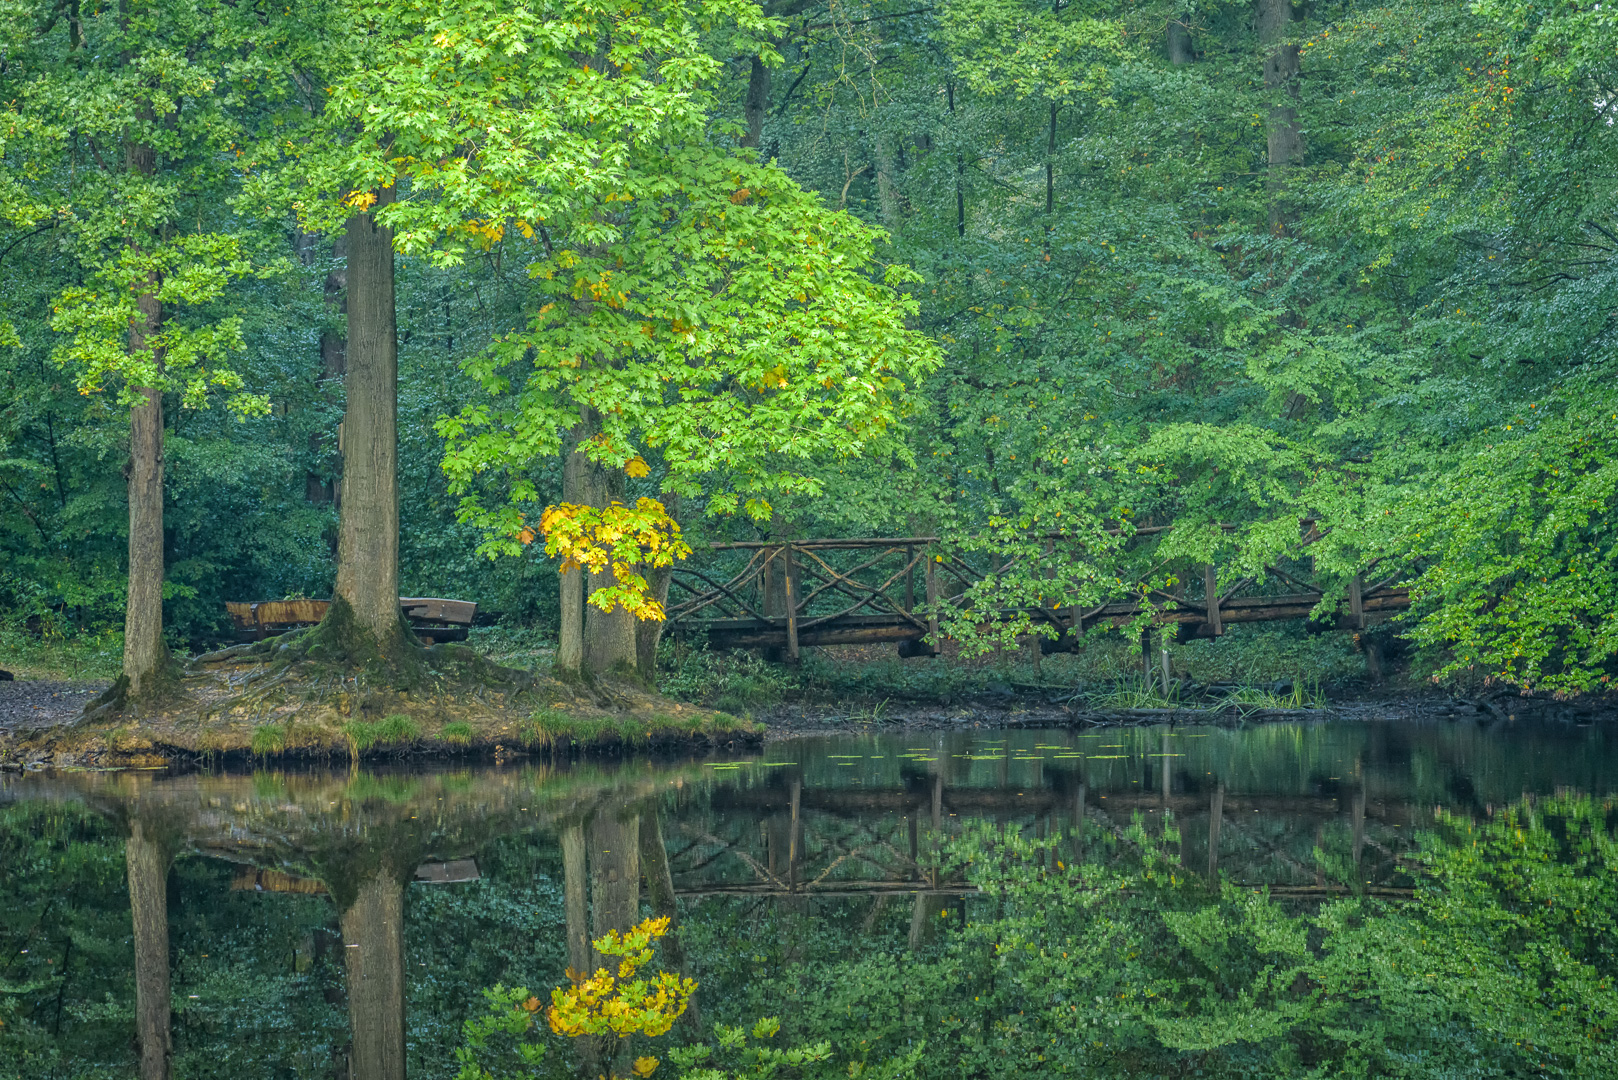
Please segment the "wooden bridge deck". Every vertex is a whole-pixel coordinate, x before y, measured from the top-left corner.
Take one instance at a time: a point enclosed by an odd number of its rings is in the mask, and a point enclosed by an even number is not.
[[[972,607],[972,587],[1012,568],[1016,560],[983,570],[945,548],[936,536],[718,544],[674,570],[668,613],[670,629],[705,636],[713,647],[761,647],[775,649],[794,659],[802,646],[898,642],[903,655],[937,654],[941,648],[940,613],[950,609]],[[974,612],[999,620],[1025,615],[1056,633],[1040,645],[1044,652],[1074,651],[1085,631],[1106,623],[1121,627],[1146,616],[1152,626],[1174,626],[1178,640],[1220,636],[1228,624],[1312,618],[1315,629],[1361,630],[1409,607],[1409,594],[1391,579],[1368,584],[1358,576],[1324,619],[1315,613],[1326,594],[1301,559],[1298,565],[1277,564],[1220,591],[1213,566],[1187,568],[1183,576],[1201,589],[1174,591],[1120,584],[1119,597],[1091,607],[1036,607]],[[1165,530],[1141,529],[1135,536],[1148,536]]]

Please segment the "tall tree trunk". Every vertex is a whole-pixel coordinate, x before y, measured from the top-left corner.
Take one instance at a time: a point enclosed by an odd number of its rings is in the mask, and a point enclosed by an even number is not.
[[[1265,87],[1270,101],[1267,126],[1268,146],[1268,188],[1270,228],[1276,235],[1285,234],[1294,216],[1286,201],[1287,175],[1289,168],[1301,160],[1305,151],[1296,104],[1299,90],[1300,50],[1296,42],[1287,40],[1292,35],[1295,8],[1290,0],[1256,0],[1256,21],[1259,39],[1264,52],[1263,66]]]
[[[348,337],[346,351],[347,406],[338,445],[344,460],[335,595],[346,602],[357,625],[386,652],[404,643],[404,626],[398,601],[397,368],[393,243],[391,231],[377,226],[372,212],[351,216],[346,223]],[[393,188],[379,189],[373,211],[392,201]]]
[[[171,1002],[166,887],[170,858],[168,847],[145,833],[141,820],[131,822],[131,835],[126,844],[126,861],[134,940],[136,996],[136,1040],[138,1051],[140,1080],[167,1080],[170,1074],[172,1051],[170,1028]]]
[[[955,182],[956,224],[958,236],[964,237],[966,228],[964,201],[964,157],[958,150],[955,156]],[[956,114],[955,97],[955,85],[951,79],[946,84],[948,114],[953,118]]]
[[[162,588],[165,570],[164,535],[164,423],[161,386],[139,388],[141,402],[131,409],[129,458],[127,468],[128,513],[128,583],[123,665],[128,697],[138,701],[153,694],[167,671],[169,656],[163,640]],[[164,350],[151,340],[162,332],[163,312],[157,294],[161,283],[155,274],[148,277],[137,300],[138,314],[127,331],[131,355],[150,349],[159,374],[163,371]],[[125,149],[129,172],[149,178],[155,170],[156,154],[151,146],[131,142]],[[130,240],[130,248],[138,248],[138,241]]]
[[[1168,18],[1166,23],[1167,52],[1170,63],[1176,66],[1191,64],[1194,60],[1194,53],[1191,36],[1188,26],[1189,12],[1180,12]]]
[[[617,580],[610,567],[598,573],[572,569],[561,576],[561,622],[555,666],[559,672],[599,674],[614,670],[635,671],[638,665],[637,634],[634,616],[619,606],[609,613],[586,601],[596,590],[613,586]],[[563,463],[563,503],[603,508],[624,498],[625,480],[622,471],[605,469],[590,460],[585,453],[574,448]],[[570,445],[576,448],[588,441],[599,428],[592,412],[582,418],[570,437]]]
[[[406,1074],[403,936],[403,883],[387,870],[382,870],[361,885],[355,901],[341,916],[352,1041],[349,1062],[349,1080],[403,1080]]]
[[[895,156],[893,144],[894,136],[888,132],[882,132],[876,136],[874,143],[874,153],[880,210],[884,226],[891,235],[896,235],[902,223],[899,198],[895,175]]]
[[[771,69],[758,57],[754,55],[751,59],[748,87],[744,104],[744,113],[748,131],[739,142],[742,147],[760,148],[762,132],[767,113],[771,87]]]
[[[585,588],[585,571],[577,566],[563,569],[560,574],[559,621],[558,646],[554,662],[555,668],[560,672],[577,676],[583,669],[584,658]],[[589,479],[587,471],[590,464],[583,453],[574,450],[567,455],[563,467],[563,502],[578,505]]]
[[[1057,103],[1053,101],[1049,105],[1048,137],[1046,163],[1046,199],[1045,212],[1048,216],[1053,213],[1054,203],[1054,159],[1056,147],[1058,108]]]
[[[635,624],[637,668],[642,679],[651,687],[655,687],[657,653],[666,624],[664,620],[637,620]],[[666,608],[672,578],[673,564],[665,567],[646,568],[645,573],[651,595],[661,607]],[[666,493],[661,498],[668,516],[678,520],[681,508],[681,496],[676,493]]]
[[[609,672],[635,673],[638,665],[636,618],[619,604],[608,612],[593,604],[586,604],[584,625],[584,664],[593,675]],[[626,476],[622,471],[605,469],[591,463],[590,467],[595,474],[590,486],[597,496],[592,505],[603,508],[624,500],[626,493]],[[619,583],[610,565],[601,571],[587,573],[587,587],[590,595]]]

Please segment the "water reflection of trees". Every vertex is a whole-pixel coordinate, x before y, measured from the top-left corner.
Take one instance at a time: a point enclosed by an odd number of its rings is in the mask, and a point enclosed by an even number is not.
[[[601,963],[587,942],[610,929],[625,930],[640,920],[643,875],[652,907],[673,913],[675,901],[665,861],[656,803],[668,786],[690,771],[651,767],[610,770],[515,770],[417,775],[330,774],[182,775],[125,774],[31,777],[5,795],[83,807],[106,818],[121,832],[134,960],[132,1015],[136,1068],[142,1080],[165,1080],[173,1064],[169,878],[176,857],[196,854],[249,868],[235,880],[246,887],[329,897],[338,928],[350,1035],[339,1072],[356,1080],[395,1080],[407,1074],[406,886],[422,869],[476,853],[493,839],[538,832],[561,838],[565,922],[554,931],[567,940],[569,963],[582,972]]]
[[[1581,832],[1584,855],[1565,850],[1567,813],[1547,803],[1508,810],[1532,843],[1519,854],[1496,825],[1509,808],[1487,802],[1501,776],[1477,786],[1482,807],[1435,819],[1432,806],[1390,797],[1384,762],[1335,775],[1326,791],[1296,762],[1266,792],[1232,758],[1235,745],[1170,758],[1159,731],[1141,746],[1162,754],[1132,776],[1052,762],[1014,772],[1011,758],[874,764],[838,773],[815,761],[719,779],[700,766],[444,773],[220,776],[77,775],[0,782],[0,798],[35,800],[14,812],[37,822],[39,799],[54,800],[64,829],[104,820],[95,842],[118,858],[127,981],[48,982],[29,992],[30,1016],[50,1016],[50,993],[67,1002],[56,1014],[110,1031],[96,1045],[137,1047],[122,1074],[163,1077],[177,1051],[280,1067],[292,1075],[397,1078],[431,1058],[441,1069],[465,1011],[497,976],[448,975],[465,953],[535,946],[520,978],[542,988],[601,963],[588,942],[649,912],[679,917],[659,962],[698,977],[704,1022],[783,1014],[787,1037],[860,1039],[891,1057],[924,1029],[945,1073],[994,1076],[1053,1047],[1098,1069],[1182,1070],[1193,1058],[1237,1076],[1281,1047],[1301,1070],[1335,1058],[1330,1028],[1448,1026],[1473,1053],[1495,1053],[1503,1031],[1559,1042],[1556,1054],[1588,1064],[1494,954],[1525,963],[1521,942],[1560,943],[1591,988],[1582,1031],[1604,1033],[1614,947],[1578,919],[1618,921],[1610,833]],[[228,892],[223,859],[246,888],[293,891],[260,903],[241,893],[228,919],[250,930],[297,906],[302,1000],[285,1008],[281,1041],[252,1042],[253,1018],[205,1031],[173,937],[195,933],[176,910]],[[1465,933],[1439,939],[1452,956],[1479,958],[1480,977],[1443,958],[1441,993],[1403,968],[1424,889],[1442,876],[1413,833],[1446,829],[1447,900]],[[421,868],[473,856],[487,868],[521,847],[526,863],[479,885],[439,892],[409,884]],[[981,894],[989,877],[960,858],[971,837],[1015,861],[1046,892]],[[242,1003],[279,978],[272,949],[238,957]],[[1590,882],[1521,872],[1530,847],[1547,866],[1584,862]],[[1052,960],[1016,970],[997,964],[1006,941],[1025,941]],[[1074,1032],[1115,1021],[1126,1038],[1093,1055]],[[52,1039],[37,1020],[0,1029],[7,1046]],[[1465,829],[1496,832],[1471,872],[1456,860],[1476,841]],[[1080,1017],[1049,1006],[1057,994],[1066,1002],[1127,1001]],[[52,897],[34,881],[31,894],[66,911],[102,897]],[[1520,926],[1518,940],[1492,939],[1482,914]],[[589,1064],[606,1065],[618,1046],[571,1046]],[[1565,925],[1544,917],[1564,905],[1568,889],[1584,913]],[[1304,944],[1304,952],[1254,948],[1263,935]],[[1546,984],[1571,1001],[1575,984],[1545,968]],[[124,1003],[95,1012],[77,987]],[[1219,1041],[1249,1023],[1271,1035]],[[1448,1058],[1418,1039],[1402,1052]],[[1075,867],[1094,877],[1058,888]],[[1475,1031],[1467,1011],[1495,1018]],[[1484,886],[1484,863],[1505,868]],[[1257,990],[1252,971],[1273,970]],[[1236,885],[1269,885],[1267,897]]]

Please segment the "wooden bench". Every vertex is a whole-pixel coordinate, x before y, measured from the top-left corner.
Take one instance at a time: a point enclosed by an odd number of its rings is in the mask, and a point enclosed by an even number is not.
[[[256,641],[320,622],[329,608],[330,600],[299,599],[281,601],[227,602],[225,606],[239,641]],[[423,597],[400,597],[400,607],[413,632],[425,642],[465,641],[477,610],[477,603],[451,599]]]

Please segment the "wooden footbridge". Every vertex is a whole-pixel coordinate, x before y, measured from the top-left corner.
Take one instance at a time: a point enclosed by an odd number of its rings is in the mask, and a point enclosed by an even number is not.
[[[705,637],[712,647],[769,647],[794,660],[803,646],[897,641],[902,656],[937,655],[941,649],[940,617],[946,611],[973,608],[973,587],[1013,569],[1018,560],[984,562],[945,546],[937,536],[894,538],[819,539],[715,544],[674,570],[667,609],[669,629]],[[1178,640],[1220,636],[1231,623],[1314,619],[1314,629],[1363,629],[1409,607],[1409,592],[1395,585],[1399,575],[1375,582],[1356,576],[1331,615],[1322,620],[1314,613],[1326,595],[1307,557],[1271,565],[1220,590],[1215,566],[1188,567],[1172,590],[1120,582],[1115,596],[1090,606],[1000,608],[986,614],[1002,621],[1024,614],[1056,633],[1040,643],[1044,652],[1074,651],[1085,631],[1107,623],[1121,628],[1146,616],[1152,626],[1174,626]],[[1164,528],[1141,528],[1133,535],[1147,538],[1168,531]],[[1303,546],[1314,538],[1311,522],[1305,521]]]

